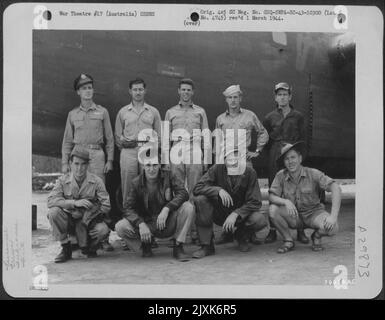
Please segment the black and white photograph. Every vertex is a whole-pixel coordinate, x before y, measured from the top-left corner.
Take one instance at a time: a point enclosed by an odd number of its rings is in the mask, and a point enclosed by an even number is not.
[[[368,83],[359,63],[367,63],[356,49],[363,36],[348,27],[311,29],[302,24],[300,28],[245,28],[241,22],[248,19],[261,24],[264,17],[284,17],[291,20],[297,9],[260,6],[191,6],[187,8],[170,5],[168,9],[183,12],[185,28],[167,27],[166,15],[161,16],[164,25],[104,28],[96,19],[130,19],[131,15],[149,16],[149,10],[114,5],[91,8],[57,5],[43,12],[48,27],[31,29],[30,89],[24,109],[29,107],[26,130],[30,156],[26,159],[14,159],[3,166],[18,166],[29,161],[31,166],[22,169],[31,177],[26,217],[28,221],[13,225],[12,218],[3,218],[10,226],[4,231],[9,277],[16,267],[9,255],[16,244],[17,254],[26,253],[30,281],[26,285],[33,294],[50,295],[54,287],[59,297],[72,291],[91,296],[104,294],[92,290],[96,285],[113,290],[118,284],[123,289],[116,294],[121,297],[193,296],[224,297],[265,297],[260,288],[272,289],[270,295],[280,297],[303,297],[311,287],[313,297],[347,297],[369,272],[367,260],[374,259],[373,238],[382,236],[361,222],[372,216],[371,225],[382,224],[382,214],[369,212],[362,187],[369,185],[362,172],[373,171],[373,167],[363,167],[358,144],[371,140],[382,158],[381,136],[374,138],[360,105]],[[345,7],[336,11],[330,8],[303,8],[307,15],[325,19],[329,10],[343,26],[358,15]],[[31,239],[23,245],[11,241],[15,229]],[[69,20],[54,28],[48,28],[56,17]],[[382,119],[376,103],[364,113],[376,114]],[[88,19],[84,28],[77,27],[80,19]],[[297,293],[284,293],[294,287],[299,288]],[[163,7],[151,11],[159,17]],[[65,28],[72,18],[77,25]],[[224,28],[215,20],[227,20]],[[382,177],[382,167],[373,176]],[[371,264],[382,267],[381,260]],[[65,294],[59,292],[61,287],[66,287]],[[197,293],[207,287],[208,293]],[[13,90],[11,95],[23,95]],[[285,288],[280,293],[273,288]],[[372,247],[365,243],[369,237]],[[373,209],[383,200],[378,199]]]

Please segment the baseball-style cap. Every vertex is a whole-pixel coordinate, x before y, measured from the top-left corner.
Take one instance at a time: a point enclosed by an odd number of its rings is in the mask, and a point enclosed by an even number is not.
[[[80,74],[74,81],[74,88],[76,92],[81,86],[82,86],[86,84],[91,83],[93,84],[93,79],[90,75],[86,74]]]
[[[275,93],[280,89],[288,90],[290,93],[292,90],[292,89],[289,85],[289,84],[285,82],[281,82],[281,83],[276,84],[274,90]]]
[[[90,159],[88,150],[84,148],[79,146],[75,146],[72,151],[70,157],[75,156],[82,159],[86,161],[89,161]]]
[[[242,94],[242,92],[239,85],[233,85],[229,86],[224,92],[223,90],[223,95],[226,97],[233,94],[238,93]]]

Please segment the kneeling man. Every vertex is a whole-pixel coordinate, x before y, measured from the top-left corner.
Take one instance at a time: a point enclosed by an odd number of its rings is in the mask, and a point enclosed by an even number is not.
[[[52,227],[53,234],[56,239],[61,242],[62,250],[55,259],[56,263],[64,262],[72,258],[72,252],[69,234],[75,233],[80,247],[83,253],[90,257],[96,256],[96,251],[100,244],[108,235],[110,231],[106,223],[104,222],[110,209],[110,200],[104,184],[101,178],[87,171],[90,158],[88,150],[81,147],[75,146],[70,155],[70,165],[71,171],[59,178],[54,188],[51,192],[48,198],[48,218]]]
[[[211,167],[196,185],[193,191],[195,196],[194,200],[196,209],[196,222],[201,248],[192,254],[194,258],[202,258],[202,257],[215,254],[215,250],[213,240],[213,223],[223,226],[224,236],[232,239],[235,238],[238,242],[240,251],[245,252],[250,250],[248,240],[253,233],[267,226],[267,217],[260,211],[262,204],[261,199],[261,195],[256,173],[251,166],[246,166],[246,156],[241,157],[236,149],[225,153],[225,164],[217,164]]]
[[[123,219],[118,222],[115,227],[118,235],[125,240],[127,245],[135,251],[139,250],[141,245],[143,257],[151,257],[153,254],[151,248],[153,237],[162,238],[166,238],[173,237],[174,244],[173,251],[173,257],[180,261],[188,261],[189,258],[184,251],[183,245],[186,240],[186,236],[190,228],[195,215],[194,207],[189,201],[189,195],[182,182],[179,178],[175,176],[170,180],[169,171],[165,171],[161,170],[157,157],[151,159],[147,159],[143,161],[144,168],[142,173],[132,181],[127,198],[123,215]]]
[[[305,146],[303,142],[298,142],[294,144],[286,144],[282,147],[280,156],[276,161],[284,165],[285,169],[280,170],[276,175],[269,190],[269,199],[271,204],[269,208],[269,214],[275,225],[283,238],[283,246],[278,249],[277,253],[286,253],[294,248],[294,242],[289,229],[311,228],[315,231],[311,234],[313,252],[323,250],[321,242],[321,237],[335,234],[338,230],[337,220],[340,208],[341,200],[341,190],[338,184],[319,170],[302,166],[302,155]],[[319,195],[321,190],[332,192],[332,204],[331,213],[326,212],[323,203],[321,205]]]

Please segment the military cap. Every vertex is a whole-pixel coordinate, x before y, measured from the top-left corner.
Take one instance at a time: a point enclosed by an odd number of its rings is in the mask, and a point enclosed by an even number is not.
[[[280,89],[288,90],[289,94],[292,90],[292,88],[290,87],[288,83],[282,82],[277,84],[276,84],[274,88],[274,91],[275,93]]]
[[[82,159],[86,161],[89,161],[90,159],[88,150],[80,146],[75,146],[72,151],[70,157],[72,161],[73,156],[75,156]]]
[[[93,84],[93,79],[90,75],[86,74],[80,74],[74,81],[74,90],[76,91],[82,86],[86,84],[91,83]]]
[[[239,85],[233,85],[229,86],[224,92],[223,90],[223,95],[226,97],[233,94],[238,93],[242,94],[242,92]]]

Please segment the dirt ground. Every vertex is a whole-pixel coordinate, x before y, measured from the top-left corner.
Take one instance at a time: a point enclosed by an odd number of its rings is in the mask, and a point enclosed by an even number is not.
[[[310,249],[310,245],[304,245],[297,242],[295,250],[284,255],[277,254],[276,249],[281,244],[280,240],[273,244],[252,245],[252,250],[246,254],[238,251],[235,243],[216,246],[216,255],[207,257],[199,260],[193,259],[187,262],[178,262],[172,258],[168,240],[158,240],[159,247],[154,250],[155,257],[148,259],[143,259],[139,253],[123,250],[121,244],[115,233],[111,233],[110,240],[115,249],[112,253],[99,250],[97,258],[87,258],[81,255],[79,250],[73,253],[73,259],[63,264],[56,264],[52,261],[60,249],[60,245],[51,236],[49,223],[46,217],[46,201],[48,193],[33,193],[33,204],[37,205],[37,217],[38,229],[33,231],[32,260],[32,266],[43,265],[47,266],[49,277],[49,283],[54,284],[228,284],[281,285],[289,284],[298,285],[323,285],[326,280],[334,279],[335,275],[333,271],[334,267],[341,264],[347,266],[349,278],[354,275],[355,186],[353,180],[345,180],[340,182],[343,192],[343,200],[339,220],[340,231],[336,236],[324,238],[324,251],[314,252]],[[267,210],[267,190],[262,181],[263,208]],[[189,243],[185,248],[186,253],[191,253],[199,247]],[[269,230],[265,229],[258,233],[259,238],[263,239]],[[327,209],[330,209],[330,195],[327,195]],[[313,230],[307,229],[306,232],[309,237]],[[216,226],[215,233],[219,233],[220,229]]]

